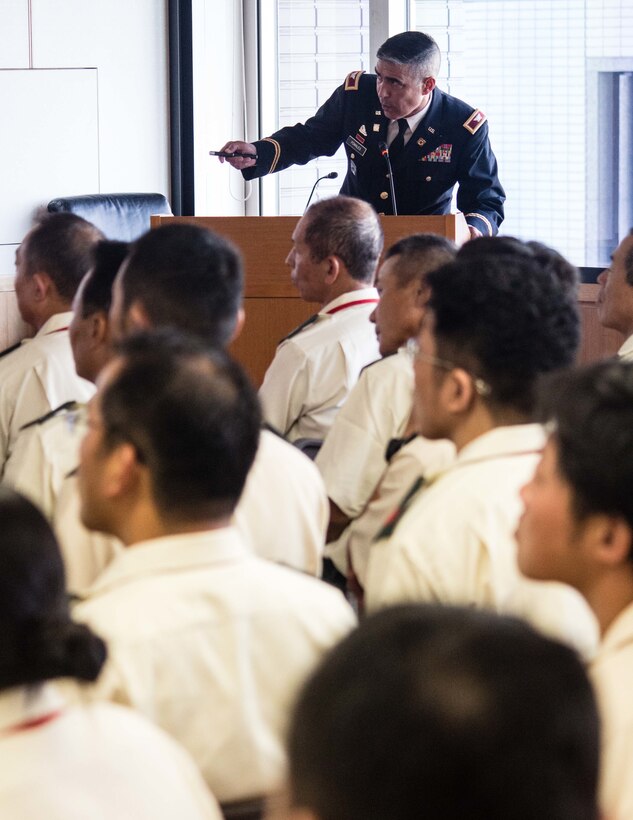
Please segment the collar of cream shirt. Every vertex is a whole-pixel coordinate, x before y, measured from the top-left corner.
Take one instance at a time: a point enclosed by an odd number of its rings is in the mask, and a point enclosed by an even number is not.
[[[38,685],[14,687],[0,693],[0,733],[6,732],[26,721],[33,721],[52,713],[57,712],[65,707],[66,703],[60,692],[50,682]]]
[[[616,653],[624,647],[633,643],[633,602],[621,611],[605,632],[595,659],[593,664],[599,664],[600,660],[605,658],[610,655]]]
[[[35,336],[42,336],[68,328],[73,317],[73,313],[70,311],[66,312],[55,314],[49,318],[39,330]]]
[[[330,316],[328,311],[346,304],[357,301],[370,299],[378,301],[379,297],[378,291],[373,287],[368,287],[351,291],[340,295],[322,307],[319,311],[319,318],[326,315]],[[337,312],[332,317],[339,315]]]
[[[520,424],[493,428],[493,429],[479,436],[464,447],[457,455],[454,461],[442,471],[433,476],[429,476],[429,481],[439,478],[443,474],[471,464],[507,456],[511,457],[523,454],[536,454],[541,452],[545,444],[546,436],[543,426],[539,424]]]
[[[633,360],[633,335],[630,335],[625,341],[620,348],[617,356],[625,360]]]
[[[245,545],[236,528],[231,526],[216,529],[164,536],[134,544],[120,551],[87,591],[85,597],[88,599],[114,587],[146,577],[151,574],[187,571],[196,567],[207,567],[213,565],[225,564],[254,558]]]

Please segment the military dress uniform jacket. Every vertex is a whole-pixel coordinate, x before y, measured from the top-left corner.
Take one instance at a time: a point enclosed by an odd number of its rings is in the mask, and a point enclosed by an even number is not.
[[[487,235],[495,235],[503,218],[504,191],[497,177],[497,164],[489,142],[485,114],[435,87],[427,111],[397,159],[393,161],[394,183],[398,214],[450,214],[453,187],[458,183],[457,208],[465,214],[467,223]],[[394,214],[386,163],[379,148],[380,142],[386,142],[389,120],[382,112],[376,89],[376,76],[357,71],[349,74],[345,81],[306,123],[284,128],[269,137],[256,142],[257,164],[243,171],[245,179],[256,178],[298,164],[304,164],[320,155],[332,156],[344,143],[348,161],[348,170],[340,193],[366,200],[380,213]]]

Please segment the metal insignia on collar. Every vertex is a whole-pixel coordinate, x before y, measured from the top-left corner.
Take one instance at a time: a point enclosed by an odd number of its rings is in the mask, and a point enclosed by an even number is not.
[[[376,124],[373,124],[373,132],[379,132],[380,130],[380,126],[378,123],[374,123]]]
[[[377,110],[376,112],[375,110],[375,115],[378,116],[379,116],[383,113],[382,112],[381,110]]]
[[[429,126],[427,130],[432,134],[435,134],[435,130],[434,128]]]

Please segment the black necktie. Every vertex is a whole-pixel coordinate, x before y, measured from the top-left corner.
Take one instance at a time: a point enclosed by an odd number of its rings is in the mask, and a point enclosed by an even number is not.
[[[408,127],[407,119],[403,118],[398,120],[398,133],[392,142],[389,147],[389,155],[392,162],[396,160],[404,148],[404,134]]]

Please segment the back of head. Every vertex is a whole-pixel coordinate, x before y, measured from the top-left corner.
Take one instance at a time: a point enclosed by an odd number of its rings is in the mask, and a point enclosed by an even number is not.
[[[0,488],[0,624],[2,650],[0,654],[0,689],[36,683],[59,677],[72,677],[84,680],[95,680],[105,659],[105,645],[88,628],[72,622],[69,615],[62,558],[54,535],[46,519],[34,505],[12,490]]]
[[[46,273],[52,281],[60,298],[66,301],[70,304],[82,279],[90,267],[95,243],[104,238],[100,230],[76,214],[63,212],[61,213],[45,213],[40,216],[23,246],[26,257],[26,271],[29,276],[39,272]]]
[[[310,249],[313,261],[320,261],[331,255],[338,256],[344,263],[351,277],[356,280],[370,285],[373,281],[377,264],[383,245],[383,232],[377,213],[366,202],[350,197],[338,196],[317,202],[310,207],[303,218],[306,224],[304,240]]]
[[[451,241],[441,236],[433,234],[414,234],[398,241],[388,248],[384,256],[385,260],[395,256],[399,257],[397,265],[393,270],[400,286],[405,287],[415,280],[423,284],[429,271],[448,263],[454,258],[457,251],[456,245]]]
[[[86,318],[91,315],[98,312],[108,314],[112,301],[112,287],[118,271],[130,248],[128,243],[117,241],[105,240],[100,242],[94,247],[90,275],[86,278],[81,299],[82,318]]]
[[[296,807],[310,809],[319,820],[405,820],[420,817],[448,820],[535,820],[597,820],[598,718],[591,688],[580,660],[571,649],[535,633],[527,624],[480,611],[442,607],[402,606],[386,610],[371,617],[330,653],[304,688],[294,712],[289,737],[291,799]]]
[[[210,349],[194,338],[168,330],[153,333],[133,335],[120,345],[115,375],[104,387],[101,398],[101,411],[106,440],[113,446],[123,440],[134,443],[139,460],[148,467],[154,501],[166,519],[185,521],[218,519],[231,513],[239,499],[258,446],[261,417],[256,393],[244,371],[222,351]]]
[[[569,288],[549,266],[543,266],[539,260],[523,253],[459,251],[455,261],[429,274],[427,280],[432,292],[430,304],[434,317],[438,356],[462,366],[484,379],[492,389],[486,401],[499,407],[508,407],[529,414],[534,409],[536,384],[540,375],[568,366],[574,361],[580,338],[580,318],[575,298]],[[483,240],[473,240],[473,245]]]
[[[233,333],[242,299],[243,277],[241,260],[237,251],[227,240],[202,227],[190,224],[176,223],[148,231],[132,245],[120,276],[124,311],[136,302],[141,305],[148,320],[154,328],[169,327],[185,331],[207,343],[223,347],[227,345]]]
[[[543,415],[554,422],[553,435],[557,446],[559,470],[571,486],[575,512],[579,519],[594,513],[620,516],[633,529],[633,407],[633,363],[617,360],[608,360],[560,374],[543,385]]]
[[[437,78],[439,71],[441,59],[441,54],[438,46],[434,39],[428,35],[418,31],[406,31],[388,38],[379,48],[377,52],[377,59],[403,66],[409,66],[416,71],[420,79],[431,76]]]

